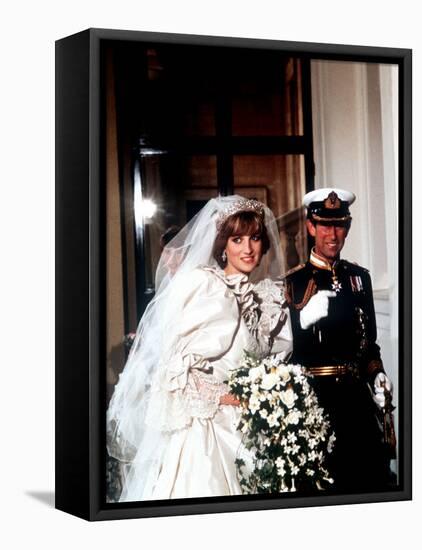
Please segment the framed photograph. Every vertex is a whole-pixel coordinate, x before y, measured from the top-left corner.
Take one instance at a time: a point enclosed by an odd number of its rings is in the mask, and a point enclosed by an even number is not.
[[[411,50],[402,49],[91,29],[56,42],[56,508],[88,520],[98,520],[402,500],[411,498]]]

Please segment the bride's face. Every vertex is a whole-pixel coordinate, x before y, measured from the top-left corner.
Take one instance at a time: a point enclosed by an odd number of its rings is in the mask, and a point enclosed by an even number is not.
[[[260,234],[254,234],[252,235],[232,235],[228,238],[225,250],[227,258],[227,264],[224,270],[226,275],[241,274],[245,274],[249,275],[259,264],[262,256],[262,240]]]

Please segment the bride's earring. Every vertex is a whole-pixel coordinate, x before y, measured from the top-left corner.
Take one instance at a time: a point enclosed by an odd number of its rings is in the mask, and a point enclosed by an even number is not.
[[[223,262],[226,262],[227,260],[227,258],[226,251],[224,250],[221,256]]]

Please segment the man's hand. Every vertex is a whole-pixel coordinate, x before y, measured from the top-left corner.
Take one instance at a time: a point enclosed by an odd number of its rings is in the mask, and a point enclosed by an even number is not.
[[[374,386],[373,399],[377,406],[381,409],[385,408],[385,392],[389,392],[392,393],[392,384],[391,382],[385,373],[378,373],[375,378],[374,382]]]
[[[329,298],[332,298],[336,296],[336,292],[334,291],[323,290],[318,292],[312,296],[306,306],[300,311],[300,322],[302,329],[306,330],[322,318],[326,317],[328,314]]]
[[[228,393],[223,395],[220,398],[220,404],[223,405],[240,406],[240,401],[232,394]]]

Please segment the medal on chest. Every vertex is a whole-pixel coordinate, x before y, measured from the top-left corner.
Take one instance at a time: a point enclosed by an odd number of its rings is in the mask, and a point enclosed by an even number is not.
[[[335,271],[333,267],[332,271],[332,275],[331,280],[332,278],[331,286],[332,290],[333,290],[337,293],[339,293],[340,292],[342,288],[342,284],[339,281]]]
[[[350,280],[351,286],[353,293],[358,293],[363,291],[363,286],[362,281],[360,276],[353,275],[355,276],[350,276]]]

